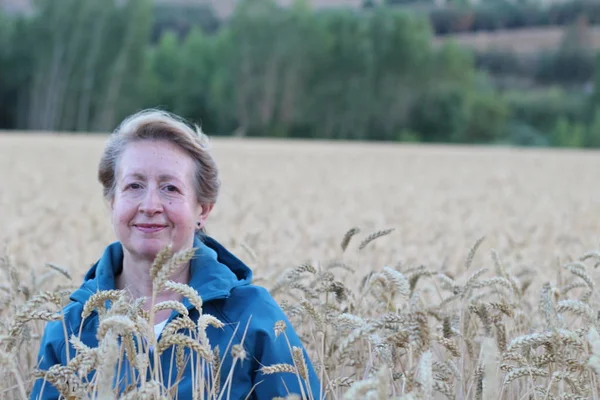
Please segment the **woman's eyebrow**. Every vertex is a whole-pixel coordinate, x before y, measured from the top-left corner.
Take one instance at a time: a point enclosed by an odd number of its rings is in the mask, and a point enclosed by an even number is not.
[[[160,174],[157,179],[161,182],[167,181],[174,180],[178,182],[182,182],[184,181],[180,178],[174,175],[170,174]],[[138,172],[133,172],[125,175],[124,178],[132,178],[138,180],[145,181],[147,178],[145,174]]]
[[[139,180],[145,180],[146,178],[144,174],[137,172],[133,173],[129,173],[124,176],[124,178],[133,178]]]
[[[174,180],[181,182],[182,180],[178,177],[174,175],[168,174],[163,174],[159,175],[159,181],[163,181]]]

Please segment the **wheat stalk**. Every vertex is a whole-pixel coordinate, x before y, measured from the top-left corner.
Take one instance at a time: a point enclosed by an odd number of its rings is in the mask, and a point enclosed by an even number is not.
[[[359,247],[359,251],[364,249],[368,244],[381,237],[388,235],[394,231],[393,227],[392,229],[389,229],[377,231],[371,234],[360,243]]]
[[[347,248],[353,236],[359,233],[360,232],[360,228],[351,228],[350,230],[346,232],[341,243],[341,247],[344,252]]]
[[[470,268],[476,253],[478,249],[481,245],[485,239],[485,235],[477,240],[473,246],[469,251],[469,252],[465,261],[465,270],[471,269]]]

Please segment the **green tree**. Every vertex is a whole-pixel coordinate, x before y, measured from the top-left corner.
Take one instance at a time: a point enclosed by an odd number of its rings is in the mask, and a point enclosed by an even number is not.
[[[183,45],[179,48],[178,65],[178,73],[175,86],[177,93],[174,105],[175,112],[201,125],[204,130],[211,133],[218,132],[218,109],[212,106],[211,97],[211,85],[213,72],[220,67],[215,61],[213,41],[198,28],[194,28],[187,37]]]
[[[320,15],[319,22],[323,28],[321,43],[323,47],[319,57],[314,60],[310,77],[307,83],[311,99],[306,111],[313,127],[325,138],[364,139],[368,138],[370,87],[369,67],[371,63],[370,42],[368,36],[368,20],[358,17],[349,10],[335,10]]]
[[[465,130],[458,132],[458,136],[453,137],[453,141],[465,143],[491,143],[503,140],[507,134],[507,125],[509,120],[510,112],[508,106],[501,97],[492,92],[472,92],[468,97],[468,101],[467,106],[469,115],[468,124]]]
[[[227,26],[213,39],[210,53],[210,83],[211,103],[218,109],[221,128],[239,135],[270,135],[287,136],[293,134],[305,135],[312,130],[306,127],[316,122],[309,109],[314,105],[310,97],[315,71],[324,60],[326,46],[323,27],[319,25],[316,15],[310,11],[304,2],[297,2],[289,9],[278,8],[271,0],[247,0],[242,2]]]
[[[222,37],[223,52],[221,56],[223,60],[223,66],[229,78],[225,80],[221,79],[221,85],[218,89],[222,91],[218,98],[222,102],[219,107],[223,110],[230,108],[234,110],[237,132],[242,135],[249,133],[264,133],[272,121],[276,104],[277,80],[282,58],[278,52],[280,40],[275,34],[282,25],[282,12],[272,0],[247,0],[241,2]]]
[[[596,53],[595,63],[594,86],[594,91],[592,101],[593,105],[596,107],[600,106],[600,52]]]
[[[512,118],[517,121],[530,126],[536,130],[544,133],[549,137],[557,124],[560,117],[564,117],[569,121],[585,121],[589,109],[587,96],[570,93],[557,87],[549,88],[534,89],[525,91],[519,90],[511,91],[504,94],[504,98],[508,104],[511,111]]]
[[[152,21],[152,0],[128,0],[117,9],[117,14],[112,19],[117,23],[119,28],[114,31],[121,34],[120,40],[117,40],[116,57],[108,59],[109,64],[105,70],[107,74],[107,83],[106,90],[101,100],[98,114],[94,121],[95,130],[102,130],[111,129],[120,120],[138,108],[140,102],[139,98],[143,83],[141,79],[143,68],[145,51],[149,38]]]
[[[587,130],[587,133],[585,137],[584,144],[586,147],[599,148],[600,146],[600,107],[595,109],[594,116],[590,125]]]
[[[178,112],[176,104],[184,93],[180,93],[180,78],[182,70],[181,66],[182,62],[182,47],[176,34],[172,32],[167,32],[162,37],[156,47],[149,49],[146,54],[146,67],[145,86],[144,105],[147,107],[158,107],[173,112]]]
[[[392,10],[386,7],[380,7],[369,17],[367,34],[369,42],[370,63],[369,72],[370,77],[368,97],[369,128],[372,138],[394,140],[397,131],[406,126],[410,109],[419,93],[426,89],[433,76],[433,52],[430,44],[432,37],[428,22],[409,14]]]
[[[433,73],[432,79],[434,84],[438,81],[447,81],[466,86],[474,85],[475,71],[474,67],[475,63],[474,55],[453,41],[446,41],[434,55],[434,59],[432,63]]]
[[[16,73],[15,66],[13,59],[13,48],[12,44],[14,36],[14,26],[11,20],[0,12],[0,127],[10,128],[15,126],[16,105],[14,101],[15,91],[14,78]]]
[[[556,52],[544,54],[540,59],[538,68],[537,77],[540,81],[545,82],[582,83],[594,78],[595,58],[594,51],[590,29],[585,19],[581,19],[567,28],[560,47]]]
[[[498,104],[499,100],[494,102],[488,88],[478,87],[478,82],[474,67],[473,56],[453,42],[447,42],[438,51],[434,53],[429,65],[430,73],[426,81],[420,81],[422,94],[418,97],[412,106],[409,123],[412,130],[420,132],[422,140],[429,142],[465,142],[471,140],[482,142],[489,141],[499,136],[505,125],[508,112],[503,104]],[[480,118],[479,112],[491,118],[492,126],[486,126],[485,118]],[[483,89],[487,92],[479,94]]]
[[[420,133],[423,141],[428,142],[447,142],[452,138],[459,138],[463,135],[467,128],[469,123],[469,107],[467,93],[459,86],[446,84],[423,94],[414,105],[411,114],[411,118],[410,125],[412,130]]]
[[[47,130],[104,130],[111,129],[119,117],[137,108],[136,90],[139,85],[139,71],[142,64],[140,57],[147,45],[151,18],[149,0],[132,0],[116,2],[112,0],[37,0],[37,12],[23,20],[18,26],[19,33],[15,35],[13,57],[22,68],[19,80],[18,111],[20,128]]]
[[[561,117],[558,121],[552,135],[552,143],[554,146],[565,147],[582,147],[584,143],[586,134],[586,127],[578,122],[572,123],[565,118]]]

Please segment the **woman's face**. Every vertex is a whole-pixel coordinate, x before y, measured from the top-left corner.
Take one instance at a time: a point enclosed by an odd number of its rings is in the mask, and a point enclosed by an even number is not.
[[[112,223],[116,236],[123,246],[126,255],[138,260],[153,261],[158,252],[171,244],[174,252],[192,247],[194,236],[198,221],[203,225],[206,218],[212,209],[212,205],[201,206],[197,200],[194,181],[195,165],[191,157],[176,145],[166,141],[153,141],[147,140],[129,144],[126,148],[117,164],[115,196],[111,203]]]

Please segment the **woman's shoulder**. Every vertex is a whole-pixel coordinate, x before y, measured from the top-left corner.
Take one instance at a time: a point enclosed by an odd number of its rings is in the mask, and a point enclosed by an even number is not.
[[[231,298],[242,300],[267,301],[275,301],[267,289],[261,286],[253,284],[246,284],[248,285],[243,285],[233,288],[231,292]]]
[[[65,333],[70,337],[71,335],[79,330],[81,326],[81,316],[83,309],[83,305],[75,301],[70,301],[60,312],[59,319],[48,322],[45,328],[44,335],[46,338],[52,341],[66,341],[65,337]]]
[[[270,323],[275,322],[285,317],[282,309],[271,295],[268,290],[260,286],[250,284],[234,288],[227,299],[221,303],[221,310],[227,317],[230,321],[241,321],[250,318],[250,325],[262,326],[267,321]]]
[[[276,301],[267,289],[261,286],[253,284],[249,284],[234,288],[231,292],[231,297],[234,301],[238,301],[248,306],[260,307],[269,306],[274,306],[280,309]]]

